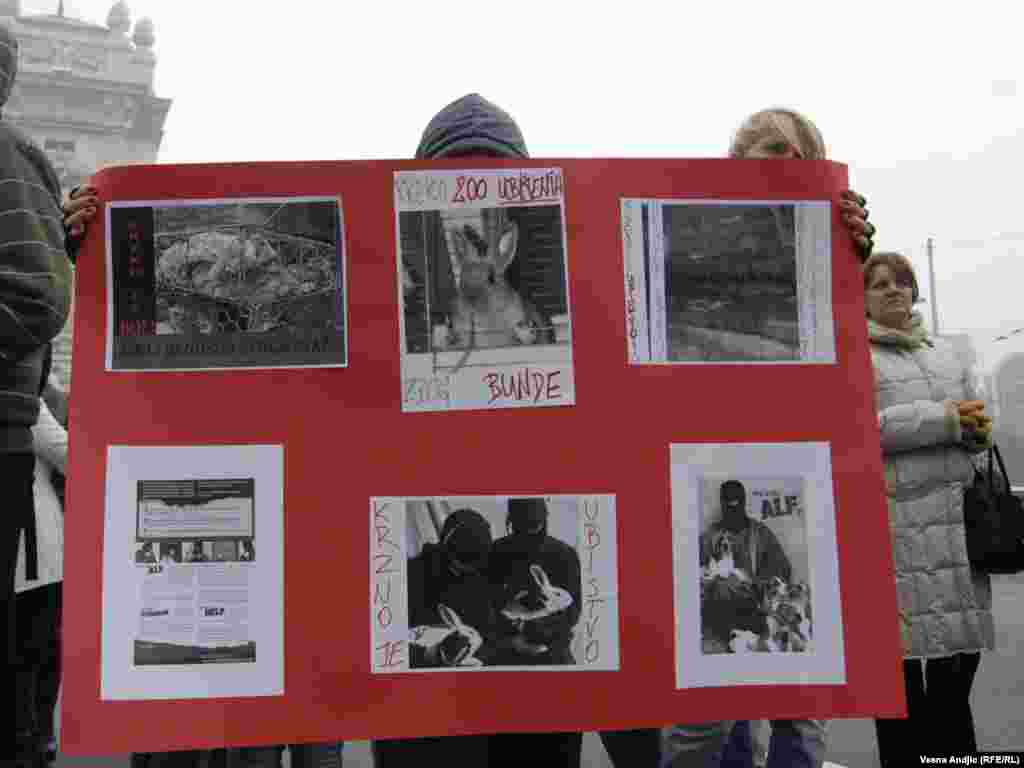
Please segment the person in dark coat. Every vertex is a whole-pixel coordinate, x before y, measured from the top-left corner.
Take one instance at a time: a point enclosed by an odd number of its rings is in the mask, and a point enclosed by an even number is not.
[[[29,628],[17,628],[15,577],[19,548],[24,540],[26,581],[38,581],[37,527],[34,498],[35,464],[32,430],[40,415],[40,401],[51,363],[50,343],[66,323],[70,307],[71,269],[62,221],[61,193],[57,174],[40,148],[6,121],[0,121],[0,497],[3,506],[0,515],[0,569],[3,629],[0,633],[0,666],[3,670],[3,691],[23,690],[29,667],[18,634]],[[33,695],[14,695],[14,716],[7,716],[3,741],[8,748],[4,755],[15,766],[34,765],[45,758],[45,724],[38,723]],[[0,24],[0,106],[6,104],[17,76],[19,44],[11,29]],[[59,623],[52,614],[47,623],[51,641]]]
[[[419,555],[409,560],[407,572],[409,623],[410,629],[445,626],[453,630],[439,642],[432,644],[410,643],[410,664],[411,668],[464,666],[486,664],[493,652],[494,616],[487,572],[492,536],[489,523],[474,509],[458,509],[445,519],[437,544],[426,543]],[[373,741],[373,754],[376,768],[399,768],[410,765],[489,766],[489,743],[486,735],[452,737],[432,737]]]
[[[495,542],[491,558],[490,579],[496,599],[501,639],[494,663],[507,666],[530,665],[575,664],[571,648],[573,630],[580,617],[582,606],[582,584],[580,559],[575,549],[548,534],[548,508],[543,498],[509,499],[507,525],[508,535]],[[527,620],[512,618],[502,614],[510,604],[537,609],[538,614],[550,606],[551,599],[545,592],[546,585],[568,593],[571,604],[545,616]]]
[[[490,562],[490,579],[499,613],[499,636],[494,664],[510,666],[561,665],[574,663],[571,644],[574,629],[580,617],[582,606],[581,562],[575,549],[548,534],[548,507],[543,498],[519,498],[508,501],[507,535],[495,542]],[[582,732],[496,734],[490,737],[492,755],[504,765],[520,765],[529,759],[545,765],[579,768],[582,748]],[[531,609],[536,613],[554,610],[537,618],[527,619],[509,617],[509,606]]]
[[[445,518],[439,544],[426,543],[417,557],[411,559],[408,565],[409,607],[409,627],[444,626],[455,629],[442,643],[431,646],[413,644],[410,650],[410,666],[417,668],[467,665],[470,637],[474,631],[478,635],[471,640],[482,644],[471,649],[473,657],[484,664],[493,654],[495,616],[490,600],[490,592],[487,574],[492,537],[489,523],[475,510],[461,508]]]
[[[747,511],[746,492],[742,482],[727,479],[720,488],[722,518],[711,525],[700,538],[700,564],[703,569],[721,558],[726,548],[738,577],[717,579],[701,606],[704,633],[720,652],[728,649],[731,629],[743,629],[759,634],[767,627],[760,609],[760,600],[752,585],[769,582],[777,577],[788,584],[792,573],[791,564],[778,540],[768,526],[749,517]]]

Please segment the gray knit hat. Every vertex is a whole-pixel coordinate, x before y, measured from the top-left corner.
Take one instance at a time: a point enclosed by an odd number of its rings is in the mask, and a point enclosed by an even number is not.
[[[0,107],[7,103],[17,73],[19,53],[18,41],[7,25],[0,23]]]
[[[416,159],[438,159],[454,155],[489,154],[512,158],[528,158],[529,154],[522,133],[514,120],[508,113],[476,93],[465,96],[451,103],[435,115],[424,131],[415,155]]]

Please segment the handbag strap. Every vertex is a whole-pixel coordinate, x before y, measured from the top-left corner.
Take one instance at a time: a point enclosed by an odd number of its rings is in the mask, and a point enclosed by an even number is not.
[[[993,470],[991,460],[993,454],[998,463],[999,469],[1006,483],[1008,491],[1011,485],[1010,479],[1005,465],[1002,458],[1001,453],[996,445],[994,443],[989,450],[990,454],[990,464],[989,468],[990,478],[990,487],[992,484],[992,472]]]

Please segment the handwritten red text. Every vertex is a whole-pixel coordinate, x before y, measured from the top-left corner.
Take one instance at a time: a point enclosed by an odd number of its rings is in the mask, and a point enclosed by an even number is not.
[[[483,380],[489,391],[488,405],[501,399],[519,401],[537,402],[559,400],[562,396],[562,388],[559,382],[562,371],[542,372],[525,368],[511,374],[493,372],[485,375]]]

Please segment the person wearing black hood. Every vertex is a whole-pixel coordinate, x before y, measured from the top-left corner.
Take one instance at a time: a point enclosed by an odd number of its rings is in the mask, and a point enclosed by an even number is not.
[[[476,510],[460,509],[447,516],[441,528],[438,544],[427,543],[416,557],[409,560],[407,572],[409,627],[446,625],[455,629],[434,646],[410,645],[410,668],[457,666],[487,663],[493,650],[494,620],[487,570],[492,540],[490,525]],[[486,735],[452,737],[433,737],[373,741],[373,754],[376,768],[399,768],[410,765],[488,766],[489,739]]]
[[[571,602],[542,617],[527,621],[510,619],[499,614],[499,646],[495,660],[496,665],[509,666],[558,665],[574,663],[571,645],[574,628],[580,617],[582,605],[582,584],[580,559],[575,549],[548,534],[548,507],[543,498],[515,498],[508,501],[507,535],[495,542],[491,557],[490,578],[499,612],[513,601],[540,609],[548,608],[552,599],[550,592],[560,590]],[[521,765],[524,759],[541,759],[544,765],[564,765],[570,768],[579,768],[582,748],[582,732],[497,734],[491,737],[491,753],[510,766]]]
[[[490,578],[499,614],[499,629],[502,639],[495,664],[504,666],[573,664],[575,660],[571,650],[573,630],[580,617],[582,605],[582,587],[580,559],[575,549],[548,534],[548,507],[543,498],[515,498],[508,501],[507,535],[495,542],[491,559]],[[499,613],[514,600],[541,609],[549,607],[550,600],[544,590],[553,588],[569,595],[570,604],[541,618],[525,621],[506,618]]]
[[[747,630],[759,635],[764,629],[764,620],[753,585],[770,581],[777,577],[788,583],[791,575],[791,565],[776,537],[766,525],[749,517],[747,513],[746,492],[742,482],[727,479],[720,487],[721,519],[710,525],[700,539],[700,564],[703,569],[719,559],[728,550],[738,580],[719,579],[714,582],[708,603],[702,605],[703,633],[705,637],[706,652],[723,652],[727,651],[732,629]],[[750,589],[735,589],[736,584]]]
[[[414,668],[456,666],[465,665],[470,662],[469,656],[481,663],[486,663],[492,655],[495,617],[491,604],[488,577],[488,560],[492,543],[490,524],[474,509],[459,509],[447,516],[442,527],[439,544],[426,543],[418,556],[410,560],[407,570],[409,619],[409,627],[445,625],[455,629],[440,644],[433,646],[412,645],[410,649],[410,666]]]
[[[747,511],[746,489],[739,480],[726,480],[720,487],[721,519],[710,525],[700,539],[700,565],[706,567],[726,552],[731,556],[733,569],[743,573],[750,583],[765,582],[777,578],[789,583],[792,573],[792,566],[777,538],[768,526],[750,517]],[[694,768],[719,765],[752,764],[754,748],[750,742],[750,725],[745,721],[716,721],[702,723],[673,725],[666,731],[664,768]],[[826,720],[772,720],[767,766],[822,766],[826,752]],[[729,628],[738,626],[759,633],[764,623],[756,599],[732,588],[726,580],[720,579],[715,587],[723,604],[722,609],[712,613],[702,606],[702,614],[707,613],[702,629],[716,652],[728,648]]]

